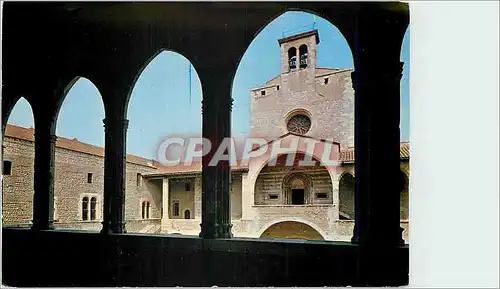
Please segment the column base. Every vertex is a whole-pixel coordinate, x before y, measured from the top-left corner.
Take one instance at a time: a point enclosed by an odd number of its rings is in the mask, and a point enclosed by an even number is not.
[[[228,222],[229,223],[224,223],[219,226],[220,231],[219,232],[219,238],[231,238],[233,237],[232,230],[232,223]]]
[[[48,221],[50,222],[44,223],[34,222],[32,226],[31,225],[31,230],[37,231],[48,230],[54,230],[55,228],[53,221]]]
[[[203,221],[200,225],[201,229],[199,236],[201,238],[209,239],[213,239],[217,238],[218,226],[218,224],[208,223],[204,223]]]
[[[200,224],[201,228],[201,231],[199,235],[199,237],[209,239],[221,239],[232,238],[233,236],[231,231],[232,225],[231,223],[219,224],[212,224],[202,223]]]
[[[405,241],[402,237],[395,240],[390,240],[386,237],[360,236],[353,236],[351,239],[351,243],[354,244],[370,246],[403,246],[405,245]]]
[[[125,223],[111,224],[104,222],[102,222],[102,228],[100,232],[100,233],[105,234],[122,234],[127,233],[125,225]]]
[[[354,233],[353,237],[351,239],[351,243],[360,245],[389,246],[404,246],[405,242],[402,236],[404,229],[401,227],[399,227],[399,232],[396,238],[392,238],[388,237],[388,234],[371,234],[373,233],[358,234]]]

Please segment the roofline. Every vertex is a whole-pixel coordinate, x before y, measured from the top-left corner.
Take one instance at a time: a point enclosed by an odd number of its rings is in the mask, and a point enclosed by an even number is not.
[[[286,42],[310,36],[315,35],[316,44],[319,44],[319,34],[317,29],[315,29],[313,30],[297,34],[283,38],[279,39],[278,42],[280,45]]]
[[[276,140],[284,138],[290,135],[312,139],[324,142],[329,142],[327,143],[335,144],[340,146],[340,143],[338,142],[325,139],[318,139],[311,136],[303,135],[291,132],[289,132],[287,133],[282,135],[272,140],[267,142],[267,143],[256,148],[251,150],[250,152],[256,151],[262,147],[267,146]]]
[[[189,176],[198,175],[202,173],[202,172],[201,168],[200,170],[187,171],[173,172],[167,172],[149,173],[141,175],[145,178],[155,178],[159,177],[178,176]],[[248,168],[235,168],[230,170],[232,171],[230,172],[237,172],[235,173],[242,172],[240,173],[247,172],[248,172]]]
[[[351,160],[347,161],[343,161],[339,162],[342,164],[340,165],[349,164],[355,164],[355,160]],[[405,161],[409,161],[410,159],[410,157],[400,157],[400,162]]]
[[[331,75],[350,71],[354,71],[354,69],[352,68],[344,68],[336,70],[336,68],[335,68],[315,67],[316,71],[317,69],[332,70],[329,72],[327,72],[323,74],[317,75],[315,75],[315,78],[318,78],[323,77],[327,75]],[[277,84],[271,84],[259,86],[250,89],[251,92],[258,90],[274,87],[279,85],[279,83]],[[276,76],[267,81],[268,82],[272,81],[280,77],[282,75],[280,74]]]
[[[102,149],[104,153],[104,148],[99,146],[83,142],[76,139],[71,139],[59,136],[56,136],[56,140],[55,147],[59,149],[63,149],[67,151],[76,152],[81,154],[103,158],[106,156],[82,151],[69,148],[62,146],[57,146],[57,139],[64,139],[70,141],[78,142],[96,148]],[[28,139],[12,135],[8,135],[4,133],[2,137],[7,138],[14,139],[34,144],[36,140],[32,139]],[[159,169],[155,166],[132,161],[126,159],[126,163],[138,165],[154,169]],[[130,154],[126,154],[126,157],[130,156],[143,159],[145,161],[149,161],[154,162],[154,160],[141,157],[136,155]],[[18,127],[22,129],[30,130],[34,130],[34,128],[28,128],[10,124],[6,124],[13,127]],[[1,146],[5,147],[4,141]]]
[[[350,71],[354,71],[354,69],[350,68],[346,68],[344,69],[340,69],[335,71],[331,71],[320,75],[316,75],[315,78],[323,77],[327,75],[331,75],[341,73]],[[315,68],[318,69],[329,69],[327,68]]]
[[[280,85],[278,84],[270,84],[268,85],[261,86],[259,87],[251,88],[250,91],[254,91],[258,90],[263,89],[274,87]],[[275,78],[271,79],[271,80],[275,80],[273,79]]]

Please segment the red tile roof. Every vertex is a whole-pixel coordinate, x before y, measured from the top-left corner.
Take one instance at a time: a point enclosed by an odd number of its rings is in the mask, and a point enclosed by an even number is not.
[[[347,163],[354,162],[355,158],[354,148],[351,147],[342,151],[341,150],[341,154],[340,158],[341,162]],[[404,142],[400,144],[400,158],[403,159],[409,159],[410,155],[409,144],[408,142]]]
[[[97,146],[81,142],[76,139],[70,139],[62,137],[57,137],[56,143],[56,147],[78,152],[84,153],[101,157],[104,157],[104,148]],[[34,142],[34,128],[28,128],[7,124],[5,131],[5,136],[7,137],[19,139],[27,141]],[[159,163],[152,160],[129,154],[127,156],[127,162],[140,165],[151,167],[158,168]]]
[[[157,173],[150,174],[151,176],[156,175],[168,175],[191,174],[201,172],[202,163],[198,162],[194,163],[189,166],[182,165],[172,166],[166,166],[162,165],[157,161],[140,157],[135,155],[127,154],[127,162],[159,169]],[[81,142],[76,139],[69,139],[62,137],[57,137],[56,147],[97,156],[104,157],[104,149],[101,147]],[[34,142],[34,129],[7,124],[5,132],[5,136],[18,139]],[[351,147],[342,151],[340,157],[341,162],[346,163],[353,163],[355,158],[354,153],[354,148]],[[409,143],[405,142],[400,144],[400,155],[401,159],[408,159],[410,155],[409,147]],[[243,171],[247,169],[246,167],[241,167],[231,167],[232,171]]]

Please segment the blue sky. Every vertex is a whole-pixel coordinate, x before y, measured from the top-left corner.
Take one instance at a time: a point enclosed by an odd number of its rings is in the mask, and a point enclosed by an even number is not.
[[[129,128],[127,135],[127,152],[148,158],[155,158],[157,144],[162,137],[173,134],[190,134],[201,135],[201,102],[202,98],[201,85],[194,67],[189,80],[189,61],[179,54],[165,51],[152,60],[140,76],[133,89],[128,109]],[[245,53],[235,75],[232,95],[234,99],[232,121],[232,134],[245,135],[249,133],[249,89],[259,86],[280,73],[280,60],[278,39],[295,32],[300,32],[315,24],[320,36],[320,41],[317,52],[317,65],[321,67],[353,68],[352,56],[347,43],[336,27],[323,19],[304,12],[287,12],[274,20],[258,34]],[[58,118],[56,131],[57,135],[78,140],[100,146],[104,146],[104,130],[103,126],[104,110],[98,89],[88,79],[80,78],[69,91],[63,104]],[[409,141],[409,135],[409,31],[407,31],[403,43],[401,59],[405,63],[401,85],[401,141]],[[9,123],[27,127],[33,126],[32,110],[26,100],[21,99],[14,108],[8,121]]]

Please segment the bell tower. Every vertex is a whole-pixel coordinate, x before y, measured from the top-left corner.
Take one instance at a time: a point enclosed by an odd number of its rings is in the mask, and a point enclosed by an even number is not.
[[[314,70],[316,66],[316,47],[319,43],[319,35],[317,30],[313,30],[279,39],[278,42],[280,44],[281,58],[281,74],[284,74],[298,72],[305,69],[308,70]]]

